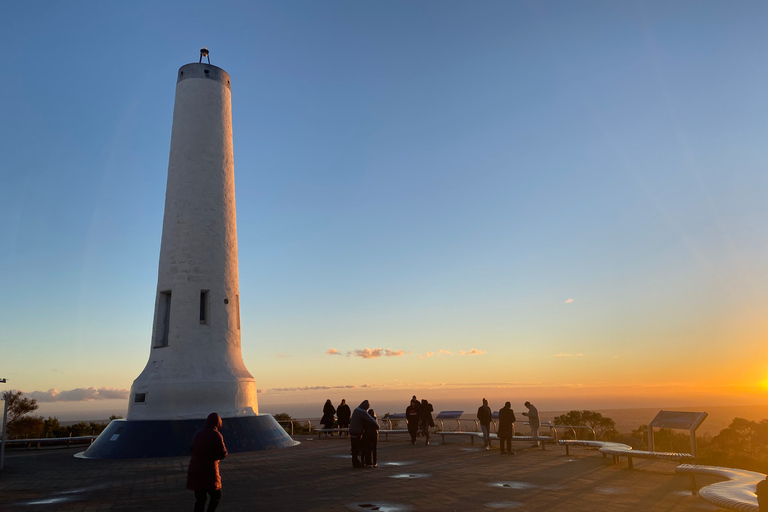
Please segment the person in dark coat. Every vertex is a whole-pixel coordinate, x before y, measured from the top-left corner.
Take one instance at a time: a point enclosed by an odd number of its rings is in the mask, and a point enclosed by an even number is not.
[[[759,508],[759,512],[768,512],[768,476],[766,476],[766,479],[759,482],[756,486],[756,494]]]
[[[332,404],[329,398],[324,405],[323,410],[323,415],[320,421],[324,428],[329,429],[334,427],[334,415],[336,411]],[[329,434],[333,436],[333,433]]]
[[[434,422],[432,417],[433,407],[426,399],[422,399],[421,404],[419,410],[420,421],[419,422],[421,429],[426,439],[425,445],[430,445],[429,441],[430,437],[429,428],[435,426]]]
[[[362,439],[363,434],[366,429],[370,429],[379,430],[378,422],[368,414],[367,410],[370,404],[368,400],[364,400],[353,412],[350,421],[349,431],[351,443],[351,450],[353,467],[358,468],[364,467],[364,465],[358,458],[361,451]]]
[[[419,419],[420,419],[418,403],[415,399],[412,399],[411,403],[406,409],[405,413],[408,431],[411,437],[411,445],[415,444],[419,426]]]
[[[210,496],[207,512],[215,512],[221,498],[221,480],[219,470],[219,461],[227,457],[227,451],[223,438],[219,431],[223,422],[217,413],[211,413],[207,418],[205,427],[195,433],[191,447],[191,458],[189,463],[187,479],[187,489],[194,490],[195,500],[194,512],[203,512],[208,496]]]
[[[365,424],[362,440],[362,456],[364,464],[371,467],[378,467],[377,460],[378,429],[369,428],[369,425]],[[368,414],[376,421],[377,417],[373,409],[369,409]]]
[[[346,403],[345,399],[342,399],[341,403],[336,410],[339,428],[348,428],[350,422],[351,412],[350,408]]]
[[[484,398],[482,400],[482,406],[478,408],[477,417],[481,427],[485,448],[486,451],[490,450],[490,424],[492,420],[492,411],[488,405],[488,401]]]
[[[514,434],[514,423],[516,419],[510,402],[506,402],[504,407],[499,411],[498,416],[499,424],[498,431],[498,435],[500,442],[500,450],[502,455],[506,454],[513,455],[516,453],[511,450],[511,441]],[[505,442],[506,444],[506,452],[505,449]]]

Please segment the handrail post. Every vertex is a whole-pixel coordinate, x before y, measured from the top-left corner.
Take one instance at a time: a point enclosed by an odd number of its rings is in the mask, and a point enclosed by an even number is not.
[[[4,462],[6,439],[7,413],[8,411],[8,401],[4,400],[2,424],[2,428],[0,446],[0,471],[2,471],[4,466]]]

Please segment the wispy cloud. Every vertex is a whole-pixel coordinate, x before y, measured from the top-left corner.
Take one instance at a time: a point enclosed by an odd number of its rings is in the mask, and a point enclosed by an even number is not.
[[[419,359],[424,359],[432,357],[435,353],[431,351],[430,351],[425,354],[419,356]]]
[[[129,395],[129,390],[125,389],[103,388],[89,387],[91,388],[79,388],[61,391],[54,389],[50,389],[47,391],[34,391],[28,394],[29,397],[35,399],[39,402],[65,402],[90,401],[112,399],[127,399]]]
[[[557,353],[559,354],[555,354],[554,357],[582,357],[583,355],[583,353],[575,353],[577,354],[569,353]]]
[[[337,349],[333,348],[329,348],[326,352],[327,355],[341,355],[341,354]]]
[[[454,355],[454,353],[450,351],[441,349],[437,352],[440,354],[450,355]]]
[[[364,349],[360,349],[347,352],[347,356],[355,356],[360,357],[364,359],[369,359],[378,358],[383,356],[392,357],[402,356],[407,353],[403,350],[396,350],[377,348],[372,349],[370,348],[366,348]]]
[[[368,388],[372,388],[376,386],[369,384],[363,384],[359,386],[355,385],[341,385],[329,386],[325,385],[313,386],[288,387],[274,388],[270,388],[268,391],[277,392],[287,392],[310,391],[322,390],[345,389]],[[268,390],[259,390],[260,394]]]
[[[574,299],[573,298],[569,298],[564,301],[565,304],[570,304],[574,302]]]
[[[484,350],[472,349],[468,351],[461,350],[459,353],[461,355],[481,355],[485,353],[486,351]]]
[[[262,388],[258,388],[257,390],[257,394],[262,394],[266,392],[266,390]]]

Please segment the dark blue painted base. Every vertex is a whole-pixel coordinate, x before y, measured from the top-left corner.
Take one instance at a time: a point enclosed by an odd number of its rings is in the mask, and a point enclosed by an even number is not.
[[[206,425],[206,419],[188,420],[136,421],[122,420],[113,420],[86,451],[76,455],[81,458],[104,459],[156,458],[190,455],[190,446],[195,433]],[[284,430],[271,415],[264,415],[230,418],[223,418],[221,433],[228,451],[232,453],[263,450],[293,446],[297,444]]]

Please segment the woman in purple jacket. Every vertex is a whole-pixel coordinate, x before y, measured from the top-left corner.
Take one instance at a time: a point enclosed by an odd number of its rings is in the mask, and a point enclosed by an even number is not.
[[[222,436],[219,431],[223,422],[217,413],[211,413],[207,418],[206,427],[195,433],[191,448],[191,458],[188,469],[187,488],[194,491],[196,501],[193,512],[204,512],[206,500],[210,496],[207,512],[215,512],[221,497],[221,480],[219,470],[219,461],[227,457],[227,451]]]

